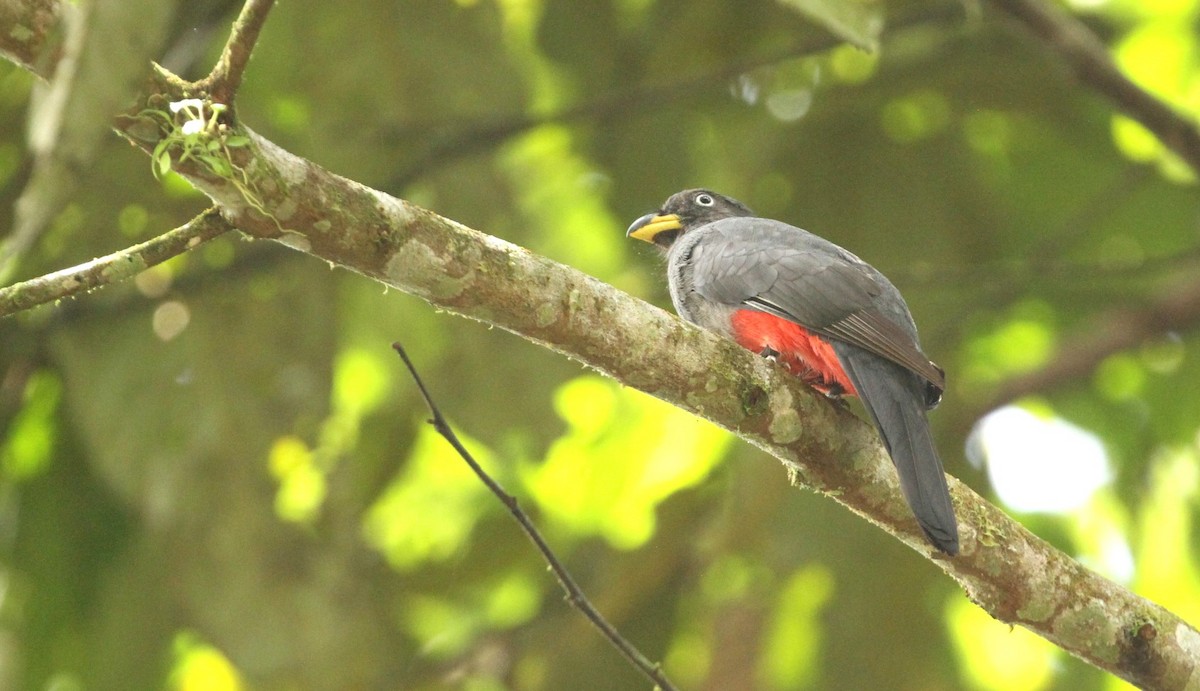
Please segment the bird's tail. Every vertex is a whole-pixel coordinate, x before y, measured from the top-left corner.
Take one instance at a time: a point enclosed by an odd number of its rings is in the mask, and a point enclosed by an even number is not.
[[[941,551],[950,555],[958,554],[959,546],[957,525],[946,480],[925,413],[923,381],[916,375],[899,365],[865,352],[847,352],[852,346],[837,344],[835,350],[875,425],[897,469],[902,491],[918,522],[932,544]]]

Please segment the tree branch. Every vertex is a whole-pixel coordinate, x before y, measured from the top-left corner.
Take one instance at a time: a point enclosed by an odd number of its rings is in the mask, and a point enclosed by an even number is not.
[[[230,151],[250,179],[238,184],[197,168],[182,166],[180,172],[222,205],[225,217],[246,234],[282,243],[424,299],[439,308],[506,329],[724,427],[783,461],[799,482],[838,501],[915,549],[955,579],[973,601],[1002,621],[1023,625],[1082,659],[1145,688],[1183,688],[1200,668],[1200,632],[1167,610],[1095,574],[1040,539],[956,480],[949,482],[960,523],[962,552],[953,559],[941,559],[929,548],[900,495],[891,461],[871,428],[752,353],[575,270],[329,172],[242,128],[250,144]],[[251,204],[241,194],[249,183],[261,194]],[[154,144],[130,140],[148,150]]]
[[[806,38],[802,43],[767,54],[724,64],[704,73],[682,77],[674,81],[629,86],[572,104],[552,113],[520,114],[512,117],[459,123],[452,132],[444,133],[445,123],[427,126],[413,125],[397,128],[389,138],[409,146],[422,142],[429,142],[418,155],[387,182],[386,189],[404,189],[418,178],[450,162],[495,145],[508,138],[546,124],[593,120],[626,115],[633,109],[664,109],[694,97],[716,84],[724,84],[742,75],[789,60],[830,51],[846,42],[827,31]],[[955,20],[963,15],[961,8],[948,5],[924,8],[894,19],[888,24],[886,32],[889,37],[904,30]]]
[[[1200,633],[1171,612],[1095,574],[1040,539],[956,480],[949,482],[960,521],[961,553],[950,560],[932,553],[901,497],[890,460],[871,427],[814,393],[800,381],[731,342],[701,330],[575,270],[329,172],[287,152],[244,127],[237,128],[249,143],[227,151],[237,175],[219,175],[191,161],[176,169],[218,203],[225,218],[248,235],[276,241],[424,299],[438,307],[504,329],[584,363],[609,376],[716,423],[782,460],[798,482],[829,496],[901,540],[954,578],[972,600],[999,620],[1022,625],[1082,659],[1145,689],[1193,688],[1200,683]],[[144,117],[131,116],[117,122],[133,143],[152,153],[156,142],[145,139]],[[158,75],[156,99],[178,100],[186,84]]]
[[[1124,75],[1111,59],[1107,47],[1081,22],[1056,6],[1037,0],[992,0],[992,4],[1021,22],[1069,67],[1079,81],[1105,96],[1120,110],[1143,125],[1157,136],[1160,141],[1188,164],[1195,173],[1200,174],[1200,131],[1193,120],[1183,116],[1166,103],[1147,92]]]
[[[1023,24],[1069,67],[1079,81],[1106,97],[1120,110],[1143,125],[1200,176],[1200,131],[1193,120],[1182,115],[1126,77],[1114,63],[1102,41],[1081,22],[1056,6],[1037,0],[992,0],[993,4]],[[1024,396],[1058,386],[1087,375],[1107,357],[1139,345],[1147,339],[1169,331],[1191,329],[1200,323],[1200,281],[1172,286],[1146,307],[1139,309],[1118,309],[1099,315],[1062,343],[1057,357],[1036,371],[1005,381],[977,408],[979,414]]]
[[[243,75],[268,15],[274,4],[274,0],[247,0],[235,22],[221,56],[209,75],[196,84],[203,92],[208,94],[213,102],[232,105],[242,80]]]
[[[0,318],[40,305],[128,279],[149,268],[188,251],[232,229],[214,207],[186,224],[145,242],[85,263],[0,289]]]
[[[570,573],[557,557],[529,517],[519,506],[517,499],[510,494],[481,467],[461,442],[436,405],[408,355],[399,343],[394,343],[393,347],[402,359],[414,380],[432,415],[430,422],[438,433],[450,444],[471,469],[496,497],[501,501],[542,556],[565,592],[567,601],[582,613],[625,658],[663,691],[675,691],[675,687],[662,671],[659,665],[652,662],[618,632],[594,607],[577,584]]]
[[[1200,322],[1200,280],[1181,286],[1171,286],[1152,302],[1140,308],[1116,309],[1096,316],[1063,341],[1057,349],[1058,355],[1039,369],[1005,381],[979,404],[979,415],[1024,396],[1060,386],[1087,376],[1109,356],[1139,346],[1147,340],[1170,331],[1192,329]]]

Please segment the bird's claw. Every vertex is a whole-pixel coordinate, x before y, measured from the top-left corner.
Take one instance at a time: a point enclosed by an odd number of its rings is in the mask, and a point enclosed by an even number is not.
[[[763,348],[763,350],[758,354],[772,363],[779,361],[780,352],[773,349],[768,346]]]
[[[834,405],[843,410],[849,410],[849,405],[847,401],[841,393],[838,393],[831,391],[825,392],[826,398],[831,401]]]

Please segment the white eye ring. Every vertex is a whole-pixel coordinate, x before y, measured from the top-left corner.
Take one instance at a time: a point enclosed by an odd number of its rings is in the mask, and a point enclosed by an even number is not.
[[[714,198],[710,195],[706,193],[701,193],[696,196],[694,201],[701,206],[705,206],[709,207],[713,206],[715,202]]]

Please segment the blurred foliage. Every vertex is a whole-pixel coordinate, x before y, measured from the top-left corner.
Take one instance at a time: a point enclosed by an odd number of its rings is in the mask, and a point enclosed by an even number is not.
[[[676,492],[702,481],[725,451],[730,437],[714,427],[648,396],[621,389],[614,383],[591,375],[565,382],[555,394],[555,409],[567,424],[567,431],[547,449],[545,456],[526,465],[522,477],[526,489],[547,515],[579,536],[600,535],[616,548],[631,549],[644,545],[654,532],[656,506]]]
[[[790,489],[776,463],[717,429],[520,339],[431,310],[426,304],[280,248],[226,237],[125,284],[0,323],[0,688],[180,688],[629,689],[647,686],[572,610],[510,517],[426,424],[424,407],[388,346],[400,339],[478,458],[529,510],[600,610],[681,684],[694,689],[1111,689],[1122,685],[1026,633],[992,621],[925,561],[827,500]],[[845,245],[892,277],[908,298],[929,353],[949,370],[947,399],[932,418],[948,471],[997,501],[987,470],[1004,460],[967,438],[995,387],[1073,353],[1063,349],[1115,308],[1134,308],[1195,279],[1200,253],[1194,173],[1101,96],[1080,88],[1039,44],[984,4],[817,0],[739,3],[673,0],[368,0],[351,4],[293,0],[273,10],[238,100],[239,116],[280,145],[330,169],[576,267],[665,306],[661,261],[622,236],[625,225],[683,186],[707,185]],[[1112,480],[1071,511],[1019,515],[1037,534],[1193,622],[1200,622],[1199,358],[1194,330],[1148,334],[1139,347],[1112,355],[1087,376],[1046,388],[1022,404],[1046,420],[1063,419],[1103,441]],[[80,262],[181,224],[206,201],[174,175],[156,182],[145,157],[110,136],[76,173],[81,182],[18,267],[24,278]],[[1198,3],[1187,0],[1080,0],[1069,6],[1106,40],[1120,66],[1146,89],[1189,113],[1199,107]],[[0,227],[9,228],[36,159],[24,136],[34,78],[0,64]],[[178,1],[161,59],[189,77],[203,74],[217,54],[238,2]],[[840,40],[879,45],[869,54]]]
[[[194,634],[184,631],[175,636],[173,648],[173,665],[169,686],[174,691],[240,691],[245,688],[237,671],[217,649],[199,640]]]

